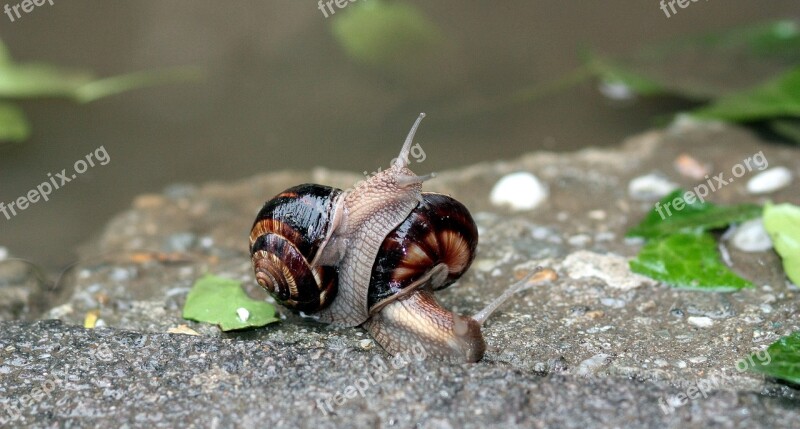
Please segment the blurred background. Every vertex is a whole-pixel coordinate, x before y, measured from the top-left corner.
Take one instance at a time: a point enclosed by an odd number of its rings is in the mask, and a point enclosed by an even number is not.
[[[695,2],[667,18],[658,1],[519,1],[487,2],[358,0],[325,16],[314,1],[277,1],[141,0],[134,2],[66,1],[54,0],[14,20],[0,14],[0,37],[16,62],[45,62],[67,68],[89,69],[98,77],[187,66],[201,77],[131,90],[82,105],[64,97],[25,98],[17,102],[32,130],[24,141],[0,144],[0,201],[11,202],[86,155],[103,145],[111,159],[108,165],[94,167],[51,195],[48,202],[38,202],[9,220],[0,215],[0,247],[55,271],[74,260],[76,246],[92,238],[114,214],[126,209],[137,194],[161,191],[168,184],[234,180],[265,172],[321,166],[333,169],[370,172],[388,165],[420,110],[429,114],[417,136],[428,157],[416,170],[419,174],[499,159],[509,159],[534,150],[563,151],[616,144],[628,136],[663,122],[671,112],[696,106],[697,98],[668,96],[637,98],[622,88],[586,78],[587,53],[620,59],[648,47],[694,35],[780,19],[798,19],[797,0]],[[696,54],[657,63],[659,76],[687,83],[699,72],[723,88],[763,77],[763,62],[719,60]]]

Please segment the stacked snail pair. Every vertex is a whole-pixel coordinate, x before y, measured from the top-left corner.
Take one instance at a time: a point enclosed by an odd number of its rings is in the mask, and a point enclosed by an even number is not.
[[[323,322],[341,326],[363,325],[383,348],[392,355],[410,351],[414,346],[423,348],[427,355],[446,360],[473,362],[480,360],[486,348],[481,332],[481,325],[496,308],[509,297],[532,282],[531,276],[516,284],[473,317],[461,316],[444,309],[434,297],[434,292],[452,284],[468,269],[474,257],[478,239],[477,229],[468,209],[450,196],[422,191],[422,183],[433,176],[417,176],[408,167],[408,156],[414,135],[424,114],[420,114],[407,137],[398,157],[392,166],[347,191],[316,184],[304,184],[287,189],[265,204],[258,214],[250,234],[250,252],[257,282],[285,307]],[[541,280],[552,280],[555,274],[549,269],[534,274]]]

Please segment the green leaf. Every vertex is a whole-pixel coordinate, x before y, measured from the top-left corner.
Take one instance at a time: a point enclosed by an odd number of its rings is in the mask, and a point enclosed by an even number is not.
[[[369,65],[387,68],[397,67],[412,63],[440,47],[443,37],[438,27],[413,5],[401,2],[386,2],[378,0],[369,0],[350,5],[338,15],[328,17],[334,20],[332,24],[333,35],[348,55],[355,60]]]
[[[200,75],[198,71],[193,69],[183,68],[133,73],[96,80],[89,72],[65,69],[43,64],[27,64],[5,63],[0,62],[0,97],[21,99],[26,98],[57,97],[72,98],[80,102],[90,102],[100,98],[143,87],[198,79]]]
[[[0,102],[0,142],[19,142],[28,138],[31,132],[29,123],[21,109],[11,103]]]
[[[279,321],[275,316],[275,308],[268,303],[251,299],[242,289],[239,282],[211,275],[206,275],[195,283],[187,298],[183,311],[183,319],[214,324],[218,324],[223,331],[237,330],[253,327],[261,327]],[[249,314],[246,320],[242,320],[237,311],[241,308],[246,309]]]
[[[12,61],[9,50],[8,50],[6,45],[0,39],[0,64],[4,64],[9,63]]]
[[[653,78],[632,70],[616,63],[611,60],[594,55],[586,54],[585,62],[590,69],[606,84],[622,84],[635,93],[642,96],[650,96],[663,95],[672,92],[664,83],[660,82]]]
[[[780,339],[771,345],[763,352],[752,354],[748,360],[740,360],[737,364],[737,370],[744,361],[745,367],[772,377],[790,382],[796,384],[800,384],[800,331],[796,331],[789,335]]]
[[[769,121],[768,125],[772,131],[784,138],[797,144],[800,144],[800,120],[780,119]]]
[[[704,231],[725,227],[731,223],[740,222],[759,216],[762,210],[761,206],[750,204],[744,204],[728,206],[721,206],[708,202],[700,202],[694,192],[679,189],[664,197],[645,218],[640,224],[628,231],[627,237],[658,238],[681,232]]]
[[[77,101],[85,103],[109,96],[135,89],[164,84],[189,81],[194,80],[198,80],[202,77],[201,73],[197,70],[189,68],[178,68],[156,71],[137,72],[98,80],[86,83],[76,88],[73,96]]]
[[[766,204],[763,213],[764,221],[764,225],[772,240],[777,253],[782,257],[783,265],[784,270],[791,281],[796,285],[800,285],[800,207],[790,204],[784,204],[776,205]]]
[[[754,121],[788,116],[793,117],[800,117],[800,67],[796,67],[767,82],[750,89],[722,97],[708,106],[693,111],[692,115],[701,119],[715,119],[736,122]]]
[[[679,233],[651,240],[647,242],[635,259],[630,261],[630,267],[632,271],[680,288],[707,291],[733,291],[748,287],[753,287],[752,283],[740,277],[728,269],[720,259],[717,253],[715,239],[710,234],[703,232],[692,232],[690,233]]]
[[[67,70],[44,64],[20,64],[8,62],[10,63],[0,63],[0,97],[7,98],[32,98],[49,96],[54,97],[71,97],[76,89],[92,80],[91,74],[81,71]]]

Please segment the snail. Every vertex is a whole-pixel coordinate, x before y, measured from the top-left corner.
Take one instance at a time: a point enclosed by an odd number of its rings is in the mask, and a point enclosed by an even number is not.
[[[468,269],[474,258],[478,239],[477,227],[466,207],[455,199],[438,193],[422,192],[422,183],[435,175],[417,176],[408,167],[409,150],[424,113],[417,118],[391,167],[346,190],[315,184],[303,184],[287,189],[265,203],[257,215],[250,233],[250,254],[257,282],[285,307],[324,323],[348,327],[362,325],[389,354],[396,355],[421,346],[428,356],[459,362],[475,362],[481,359],[486,347],[481,331],[481,325],[497,307],[515,293],[535,283],[555,279],[555,273],[548,269],[541,269],[513,285],[484,309],[472,317],[456,314],[443,308],[433,293],[452,284]]]

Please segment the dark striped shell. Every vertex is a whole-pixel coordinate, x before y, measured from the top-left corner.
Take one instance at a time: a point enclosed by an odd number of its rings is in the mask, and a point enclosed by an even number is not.
[[[316,256],[322,244],[329,238],[334,205],[337,197],[342,191],[335,188],[313,184],[305,184],[289,188],[266,203],[258,214],[250,233],[250,252],[257,282],[263,287],[281,304],[296,311],[315,312],[328,306],[336,296],[338,284],[337,268],[327,266],[310,268],[309,264]]]
[[[373,266],[368,294],[368,307],[372,313],[396,297],[398,293],[422,286],[428,281],[433,290],[443,289],[457,280],[469,267],[473,261],[478,240],[477,228],[467,208],[455,199],[445,195],[433,193],[422,193],[422,201],[405,220],[385,238]],[[447,267],[447,275],[437,279],[425,279],[426,274],[440,263]]]
[[[331,266],[310,267],[322,245],[330,236],[334,205],[342,190],[321,185],[305,184],[288,189],[266,203],[258,214],[250,235],[251,256],[257,281],[281,304],[292,310],[313,313],[328,307],[335,298],[338,290],[338,269]],[[445,288],[457,280],[469,267],[473,260],[478,239],[477,228],[468,210],[458,201],[448,196],[434,193],[421,193],[422,201],[405,220],[385,237],[373,263],[367,297],[367,307],[371,313],[392,300],[402,291],[409,291],[429,283],[433,290]],[[433,279],[426,277],[433,268],[441,264],[446,266],[446,274]]]

